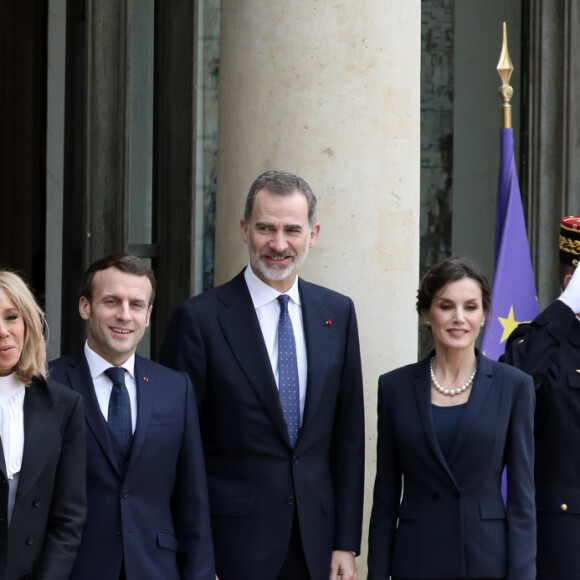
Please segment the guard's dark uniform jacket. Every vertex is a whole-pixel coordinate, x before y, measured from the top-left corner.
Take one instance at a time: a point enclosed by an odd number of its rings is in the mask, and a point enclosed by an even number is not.
[[[538,553],[537,558],[538,579],[580,579],[580,322],[572,310],[563,302],[556,300],[531,323],[520,325],[508,339],[504,361],[532,375],[536,387],[535,438],[536,457],[535,466]]]

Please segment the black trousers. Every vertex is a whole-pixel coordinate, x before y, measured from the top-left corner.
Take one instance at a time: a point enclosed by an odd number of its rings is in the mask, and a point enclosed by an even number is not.
[[[293,524],[290,541],[287,554],[281,570],[278,576],[278,580],[310,580],[310,575],[307,566],[300,534],[298,518],[297,512],[295,511]]]

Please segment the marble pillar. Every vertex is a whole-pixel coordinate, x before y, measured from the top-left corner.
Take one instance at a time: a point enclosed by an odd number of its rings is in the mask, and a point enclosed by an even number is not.
[[[277,0],[222,0],[215,264],[216,285],[235,275],[248,262],[247,250],[241,239],[239,224],[245,197],[254,178],[268,168],[292,171],[307,179],[319,200],[318,217],[323,229],[300,274],[305,278],[353,297],[358,313],[366,397],[367,435],[367,465],[363,556],[358,562],[360,577],[366,577],[366,541],[375,469],[377,377],[382,373],[417,359],[417,316],[414,308],[419,269],[420,75],[421,20],[419,0],[299,0],[290,3]]]

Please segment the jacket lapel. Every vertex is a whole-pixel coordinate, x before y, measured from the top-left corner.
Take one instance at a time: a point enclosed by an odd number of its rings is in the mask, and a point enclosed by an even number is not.
[[[419,411],[420,419],[430,446],[437,459],[449,476],[455,486],[458,488],[457,483],[441,450],[436,436],[432,420],[430,379],[429,362],[434,353],[433,351],[429,356],[424,359],[418,364],[414,379],[414,390]]]
[[[316,415],[316,410],[320,403],[325,384],[325,379],[327,375],[325,361],[327,360],[329,344],[334,328],[326,321],[332,321],[334,317],[332,312],[322,301],[319,293],[314,290],[311,285],[299,279],[299,287],[301,298],[301,305],[303,320],[308,363],[306,397],[302,429],[306,429]]]
[[[288,430],[283,415],[276,383],[271,367],[270,361],[251,297],[242,272],[228,284],[223,287],[220,298],[227,308],[219,314],[218,320],[227,341],[239,364],[282,438],[290,445]]]
[[[488,394],[493,380],[493,372],[489,360],[478,352],[478,367],[469,398],[461,417],[454,442],[449,455],[449,464],[452,465],[466,440]]]
[[[93,382],[87,361],[83,353],[74,358],[66,372],[69,383],[71,387],[82,395],[84,411],[87,426],[91,431],[116,472],[119,473],[118,459],[111,444],[110,430],[100,408],[96,395]]]
[[[64,405],[55,405],[53,398],[48,388],[44,383],[34,379],[32,384],[26,388],[24,403],[24,447],[22,463],[16,498],[20,497],[26,493],[30,487],[37,479],[44,469],[48,460],[54,460],[53,453],[56,453],[60,444],[60,427],[65,409]],[[47,443],[54,443],[54,449],[47,448]]]
[[[5,463],[5,458],[3,452],[3,448],[2,443],[0,437],[0,471],[3,475],[6,480],[7,476],[7,471]]]
[[[144,443],[146,437],[151,415],[153,395],[153,389],[156,388],[155,381],[155,377],[149,371],[148,360],[136,355],[135,360],[135,378],[137,394],[137,421],[129,458],[130,465],[134,464]]]

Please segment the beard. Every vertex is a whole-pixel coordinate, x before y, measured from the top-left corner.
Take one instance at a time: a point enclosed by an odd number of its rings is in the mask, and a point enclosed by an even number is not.
[[[272,281],[282,281],[293,275],[300,268],[308,253],[308,247],[303,255],[298,257],[295,252],[285,252],[280,254],[271,252],[253,253],[249,248],[250,258],[250,262],[252,266],[264,279]],[[261,259],[266,256],[269,257],[292,257],[293,259],[289,265],[275,264],[269,266]]]

